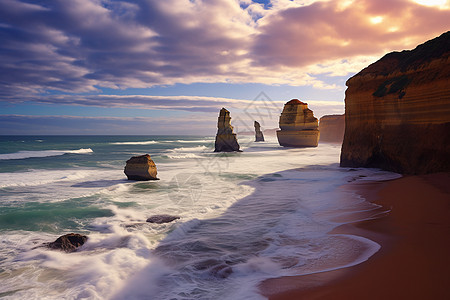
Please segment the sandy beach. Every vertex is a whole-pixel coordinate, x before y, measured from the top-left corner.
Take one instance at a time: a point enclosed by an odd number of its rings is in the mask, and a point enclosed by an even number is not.
[[[272,300],[301,299],[450,299],[450,277],[448,273],[450,266],[450,198],[450,173],[445,173],[418,176],[409,176],[391,181],[351,184],[344,187],[353,189],[367,200],[381,205],[391,211],[382,218],[360,222],[336,228],[333,233],[353,234],[366,237],[380,244],[382,248],[367,261],[356,266],[339,270],[310,275],[277,278],[264,281],[260,287],[261,293]]]

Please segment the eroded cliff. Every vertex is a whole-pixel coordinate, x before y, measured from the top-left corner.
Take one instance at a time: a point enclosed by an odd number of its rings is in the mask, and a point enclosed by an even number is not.
[[[341,167],[376,167],[404,174],[420,174],[444,171],[450,171],[450,31],[417,47],[413,50],[389,53],[348,80],[345,101],[345,132],[341,155]]]
[[[342,143],[344,135],[345,127],[345,115],[326,115],[321,117],[319,121],[320,142]]]

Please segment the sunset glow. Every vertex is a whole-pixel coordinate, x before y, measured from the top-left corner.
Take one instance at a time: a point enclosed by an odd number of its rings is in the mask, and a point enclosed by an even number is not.
[[[207,1],[155,0],[137,1],[56,0],[45,5],[29,0],[0,0],[0,32],[2,39],[0,46],[0,106],[4,121],[19,116],[25,125],[30,115],[83,117],[170,117],[176,112],[198,117],[217,110],[225,104],[231,109],[242,110],[244,106],[227,102],[204,102],[193,105],[190,97],[203,97],[252,101],[261,91],[280,103],[290,98],[303,98],[314,108],[314,101],[330,101],[341,105],[330,105],[329,109],[320,110],[324,113],[342,113],[346,79],[389,51],[408,49],[450,29],[450,11],[447,1],[376,1],[372,0],[350,1],[278,1],[225,0]],[[135,101],[141,96],[183,98],[183,105],[161,105],[150,99]],[[105,100],[93,101],[86,99],[93,97]],[[139,105],[140,111],[129,110]],[[123,95],[134,96],[124,100]]]

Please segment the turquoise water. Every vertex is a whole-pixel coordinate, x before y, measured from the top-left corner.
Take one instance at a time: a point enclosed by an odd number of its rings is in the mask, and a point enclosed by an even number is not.
[[[72,299],[263,299],[256,287],[262,280],[272,277],[313,273],[352,265],[364,261],[379,249],[378,244],[360,237],[327,234],[335,227],[340,225],[339,217],[350,221],[354,212],[378,213],[378,208],[351,193],[338,188],[349,181],[392,178],[395,174],[374,170],[351,170],[338,167],[340,145],[322,144],[315,148],[294,149],[279,147],[275,137],[266,137],[266,142],[254,144],[252,136],[239,136],[242,153],[214,153],[214,137],[202,136],[0,136],[0,298]],[[126,160],[132,156],[149,153],[157,165],[159,181],[136,182],[127,180],[123,172]],[[90,238],[77,252],[69,254],[47,249],[41,246],[70,231],[85,234]],[[156,213],[180,216],[179,220],[166,224],[150,224],[145,220]]]

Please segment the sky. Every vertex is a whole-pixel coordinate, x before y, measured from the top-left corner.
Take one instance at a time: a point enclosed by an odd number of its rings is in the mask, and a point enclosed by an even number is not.
[[[253,130],[253,120],[259,121],[263,129],[275,128],[284,103],[294,98],[307,102],[317,118],[329,114],[344,113],[345,81],[389,52],[415,48],[419,44],[450,30],[450,0],[258,0],[138,0],[134,1],[94,0],[0,0],[0,135],[106,134],[141,135],[215,135],[219,110],[224,107],[231,111],[232,124],[237,132]]]

